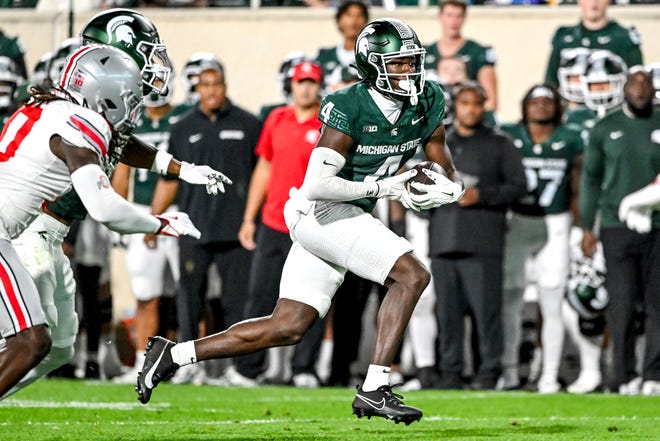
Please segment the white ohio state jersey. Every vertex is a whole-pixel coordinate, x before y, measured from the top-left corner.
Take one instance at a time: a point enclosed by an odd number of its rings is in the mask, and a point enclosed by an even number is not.
[[[87,148],[97,153],[100,165],[106,162],[111,136],[111,127],[104,118],[91,110],[65,100],[56,100],[44,104],[23,106],[7,121],[0,137],[0,236],[10,240],[18,237],[21,233],[38,214],[43,203],[57,198],[72,188],[70,173],[66,163],[52,153],[49,142],[53,136],[58,135],[70,145],[82,148]]]

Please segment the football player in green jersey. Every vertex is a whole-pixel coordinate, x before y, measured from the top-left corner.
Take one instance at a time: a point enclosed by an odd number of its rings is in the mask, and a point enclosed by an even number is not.
[[[566,116],[566,124],[575,126],[580,130],[584,146],[589,143],[589,134],[595,123],[609,111],[623,103],[623,85],[625,81],[627,68],[624,61],[617,55],[607,50],[598,50],[588,53],[582,74],[578,75],[579,95],[584,103],[568,109]],[[577,379],[566,388],[569,393],[581,394],[592,392],[602,385],[602,375],[600,364],[603,343],[604,317],[599,316],[598,320],[586,319],[584,314],[574,308],[567,308],[565,301],[563,311],[565,327],[578,349],[580,358],[580,373]],[[591,263],[591,266],[598,265],[604,270],[605,264],[602,254],[602,245],[599,243],[597,255],[592,259],[583,256],[580,245],[582,234],[576,227],[571,233],[571,267],[581,266],[580,263]],[[591,330],[585,331],[587,322],[592,325]],[[570,288],[572,282],[569,277],[569,293],[574,292]],[[593,326],[600,322],[603,326]]]
[[[347,270],[389,288],[380,307],[375,352],[364,383],[358,390],[352,407],[357,416],[377,416],[408,424],[421,418],[421,410],[403,404],[389,384],[390,367],[418,298],[429,282],[429,272],[412,253],[411,244],[391,231],[370,213],[378,198],[394,199],[416,209],[431,208],[461,199],[464,189],[445,142],[443,93],[437,84],[424,81],[423,57],[425,52],[411,27],[397,19],[388,18],[372,21],[360,32],[355,49],[356,62],[362,81],[327,96],[322,103],[319,118],[323,124],[321,136],[311,155],[303,184],[300,189],[292,189],[283,213],[294,242],[282,272],[279,299],[272,315],[241,322],[220,333],[204,338],[177,344],[161,337],[150,338],[144,367],[138,378],[137,392],[142,403],[148,402],[154,387],[182,366],[203,360],[236,356],[271,347],[296,344],[316,320],[328,313],[334,295]],[[411,183],[418,195],[407,192],[404,184],[416,174],[416,170],[394,175],[415,152],[418,146],[424,146],[427,158],[440,164],[447,171],[447,177],[432,171],[426,174],[436,185]]]
[[[494,49],[489,46],[484,46],[471,39],[466,39],[461,33],[467,12],[467,4],[465,0],[440,0],[439,5],[439,18],[442,34],[441,39],[431,44],[424,46],[427,52],[425,60],[425,68],[432,71],[436,70],[439,60],[446,57],[459,57],[466,65],[469,79],[476,80],[484,89],[487,95],[486,110],[495,111],[497,107],[497,82],[495,69],[496,57]]]
[[[521,317],[523,293],[526,285],[525,269],[527,261],[532,261],[540,278],[537,282],[540,308],[543,316],[543,327],[541,335],[543,367],[537,390],[542,393],[555,393],[560,387],[557,378],[562,348],[564,331],[561,310],[569,267],[569,233],[573,218],[571,211],[576,196],[580,159],[583,147],[579,132],[562,124],[562,110],[561,97],[555,87],[545,84],[532,86],[523,100],[523,116],[520,123],[501,127],[513,137],[515,145],[522,150],[528,190],[527,194],[512,206],[512,214],[506,239],[504,266],[503,318],[505,338],[503,364],[505,389],[519,386],[518,369],[518,348],[520,341]]]
[[[604,284],[610,296],[610,304],[605,313],[610,332],[613,353],[611,389],[622,394],[639,393],[642,380],[642,392],[653,394],[660,379],[660,275],[660,241],[658,235],[660,224],[660,213],[653,212],[647,234],[629,229],[619,217],[620,204],[626,196],[648,185],[660,172],[660,112],[653,105],[654,90],[650,72],[642,66],[633,66],[628,73],[624,89],[625,99],[622,108],[613,111],[597,122],[590,134],[590,140],[585,152],[584,163],[580,187],[580,223],[583,230],[582,251],[588,257],[592,257],[599,237],[601,241],[608,269]],[[633,314],[639,298],[646,316],[644,323],[646,335],[645,353],[641,378],[636,370],[634,347]],[[600,232],[596,230],[596,214],[600,213]]]
[[[559,27],[552,39],[552,49],[545,75],[545,81],[557,87],[559,84],[558,71],[563,61],[571,52],[575,48],[585,48],[589,50],[606,49],[622,57],[628,67],[642,63],[642,55],[640,47],[640,36],[634,28],[626,29],[615,21],[608,18],[606,13],[610,0],[578,0],[581,11],[581,21],[576,25]]]
[[[627,66],[621,57],[607,50],[598,50],[591,53],[588,59],[584,74],[581,76],[580,81],[585,104],[588,108],[595,111],[599,117],[604,116],[606,112],[614,108],[623,102],[623,86],[626,78]]]

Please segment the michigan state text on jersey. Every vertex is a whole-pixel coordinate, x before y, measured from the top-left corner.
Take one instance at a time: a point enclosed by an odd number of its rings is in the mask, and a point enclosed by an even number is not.
[[[375,181],[391,175],[401,168],[405,162],[413,156],[418,147],[423,147],[433,132],[444,118],[445,101],[444,94],[435,82],[426,82],[417,106],[405,105],[397,122],[393,124],[388,121],[378,107],[374,105],[366,85],[362,83],[356,83],[325,98],[321,106],[319,118],[324,124],[350,136],[355,140],[355,144],[349,153],[345,167],[337,174],[341,178],[356,182],[366,182]],[[359,206],[368,212],[372,210],[376,201],[376,197],[359,199],[348,202]]]

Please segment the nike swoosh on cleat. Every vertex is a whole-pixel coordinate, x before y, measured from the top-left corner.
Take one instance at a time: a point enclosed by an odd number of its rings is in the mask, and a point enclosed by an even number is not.
[[[383,398],[379,401],[377,402],[363,396],[359,395],[356,396],[372,407],[377,410],[383,410],[385,407],[385,399]]]
[[[150,389],[154,387],[152,382],[153,374],[154,374],[157,367],[164,354],[166,348],[166,346],[152,367],[147,373],[145,376],[144,381],[145,385]]]

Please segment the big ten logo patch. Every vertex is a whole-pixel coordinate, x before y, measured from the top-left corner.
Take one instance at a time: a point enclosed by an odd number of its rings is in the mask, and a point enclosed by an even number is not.
[[[79,72],[76,72],[74,79],[74,85],[78,87],[82,87],[84,83],[85,79],[84,75]]]

